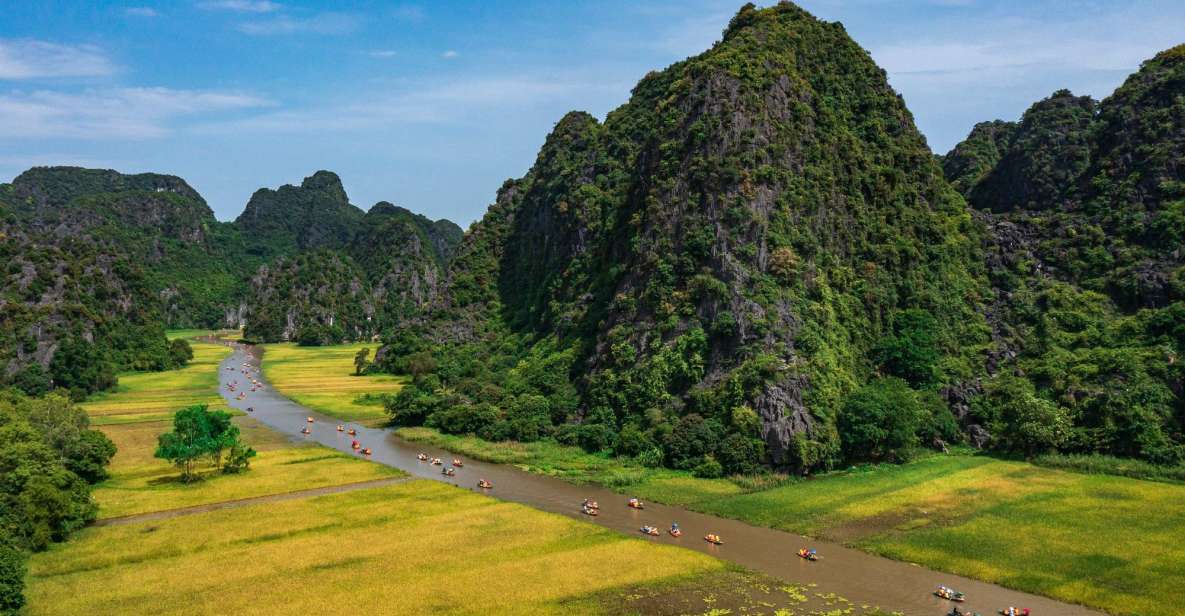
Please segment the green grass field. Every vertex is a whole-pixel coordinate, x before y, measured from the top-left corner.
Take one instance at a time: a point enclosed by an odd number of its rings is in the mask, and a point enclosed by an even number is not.
[[[263,366],[264,376],[277,391],[297,402],[320,412],[348,421],[358,421],[370,424],[380,423],[387,418],[380,401],[361,402],[358,397],[368,394],[396,393],[405,379],[389,375],[354,376],[354,355],[364,346],[376,352],[377,344],[358,344],[315,347],[303,347],[293,344],[266,344]]]
[[[225,407],[224,402],[218,391],[218,364],[233,352],[224,345],[191,342],[195,356],[183,369],[160,372],[132,372],[120,374],[116,389],[93,396],[80,405],[91,416],[93,425],[115,424],[144,421],[168,420],[176,410],[194,404],[209,404],[212,408]]]
[[[531,471],[597,483],[650,500],[679,504],[704,512],[850,544],[875,553],[1117,613],[1156,616],[1178,615],[1185,602],[1185,546],[1179,536],[1185,525],[1185,486],[1102,475],[1081,474],[973,455],[934,456],[899,466],[889,465],[835,473],[808,480],[772,479],[770,487],[754,486],[755,480],[700,480],[683,473],[632,466],[551,443],[489,443],[476,438],[442,435],[428,428],[400,429],[405,438],[436,444],[471,457],[514,464]]]

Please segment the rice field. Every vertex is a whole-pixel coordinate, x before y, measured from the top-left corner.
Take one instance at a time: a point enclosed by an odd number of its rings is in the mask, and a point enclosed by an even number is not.
[[[287,343],[266,345],[262,373],[273,388],[293,400],[315,410],[346,421],[357,421],[372,425],[382,423],[386,418],[382,402],[375,396],[397,392],[404,381],[403,377],[381,374],[354,376],[354,357],[357,351],[365,347],[377,352],[378,345],[361,343],[316,347],[305,347]],[[369,393],[371,400],[362,399]]]
[[[976,455],[933,456],[903,465],[885,465],[833,473],[811,479],[768,477],[766,486],[756,478],[705,480],[675,471],[645,468],[552,443],[491,443],[472,437],[444,435],[425,427],[398,430],[407,439],[431,443],[472,457],[513,464],[534,472],[601,484],[645,499],[673,504],[758,525],[839,541],[877,554],[1121,614],[1164,616],[1180,614],[1185,601],[1185,485],[1070,472]]]
[[[130,372],[119,375],[119,382],[115,389],[91,397],[80,405],[90,416],[94,425],[118,424],[145,421],[158,421],[170,419],[176,410],[194,404],[208,404],[213,408],[225,406],[218,390],[218,364],[232,353],[231,348],[221,345],[191,341],[194,357],[185,368],[161,372]]]
[[[494,499],[435,482],[415,481],[384,487],[122,525],[86,529],[70,541],[32,558],[28,581],[29,615],[120,614],[239,614],[344,613],[357,610],[412,614],[571,614],[565,603],[593,593],[724,571],[723,563],[697,552],[654,544],[561,516]],[[262,475],[273,470],[260,468],[252,472]]]

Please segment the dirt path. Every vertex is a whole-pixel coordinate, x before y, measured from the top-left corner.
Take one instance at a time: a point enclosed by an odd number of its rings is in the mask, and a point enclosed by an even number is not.
[[[232,500],[180,508],[102,519],[95,522],[92,526],[109,526],[135,523],[146,521],[167,519],[187,515],[260,504],[277,502],[386,486],[405,482],[414,479],[410,477],[395,477],[391,478],[342,484],[269,495]]]

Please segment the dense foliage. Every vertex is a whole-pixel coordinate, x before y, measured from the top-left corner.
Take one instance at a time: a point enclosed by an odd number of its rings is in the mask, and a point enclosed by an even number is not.
[[[297,187],[287,185],[277,191],[259,190],[236,224],[244,225],[252,235],[273,239],[269,251],[283,255],[259,269],[251,284],[245,315],[247,337],[264,341],[290,340],[312,345],[329,344],[350,340],[367,340],[418,317],[436,296],[444,265],[460,240],[461,230],[449,221],[433,221],[386,202],[379,202],[366,213],[349,204],[336,174],[319,172]]]
[[[763,10],[743,7],[713,50],[644,77],[626,105],[610,113],[603,124],[585,113],[570,113],[556,125],[527,176],[505,184],[486,216],[467,235],[449,269],[446,287],[425,334],[405,330],[390,335],[379,359],[386,368],[416,374],[415,382],[388,405],[398,425],[425,423],[449,432],[474,432],[488,438],[536,439],[543,436],[709,475],[753,470],[762,461],[802,470],[832,464],[843,457],[837,423],[849,396],[879,371],[902,376],[911,392],[929,391],[977,373],[989,331],[976,308],[987,287],[976,251],[975,228],[959,196],[949,188],[904,105],[867,54],[838,25],[820,22],[791,4]]]
[[[964,171],[987,159],[980,127],[943,159],[952,181],[961,186],[986,228],[985,249],[995,299],[990,315],[999,351],[990,362],[999,375],[984,384],[982,396],[971,403],[968,421],[988,427],[1000,448],[1032,454],[1043,451],[1137,457],[1162,465],[1185,461],[1185,372],[1177,359],[1185,349],[1185,176],[1179,163],[1185,155],[1185,45],[1156,55],[1102,103],[1061,91],[1034,105],[997,145],[1002,154],[977,176]]]
[[[90,485],[107,477],[106,466],[115,452],[115,445],[101,432],[89,429],[88,416],[66,397],[53,393],[37,400],[11,390],[0,392],[0,613],[14,613],[25,603],[22,594],[26,552],[44,550],[50,543],[65,540],[70,534],[95,518],[97,509],[90,496]]]
[[[462,231],[448,220],[432,221],[385,202],[365,214],[347,202],[338,176],[322,170],[300,185],[259,191],[236,223],[220,223],[200,195],[178,177],[155,174],[124,175],[114,171],[59,167],[37,167],[0,186],[0,257],[6,266],[0,286],[0,380],[35,395],[62,386],[81,396],[111,386],[119,369],[160,370],[183,364],[184,350],[164,340],[163,327],[239,327],[246,318],[260,340],[292,339],[303,327],[306,340],[369,339],[394,323],[414,317],[435,293],[440,270],[459,240]],[[364,308],[337,315],[336,289],[309,288],[310,284],[341,273],[317,269],[322,263],[339,263],[359,273],[345,294],[363,298]],[[299,268],[304,250],[315,248],[330,253],[330,258],[307,257],[313,272]],[[334,321],[354,321],[354,327],[334,329]]]
[[[197,464],[204,459],[214,468],[225,474],[237,473],[246,469],[256,452],[241,440],[239,427],[233,423],[231,415],[224,411],[210,411],[206,405],[195,405],[177,411],[174,415],[172,430],[159,435],[155,457],[167,460],[181,469],[181,480],[189,483],[198,479]]]

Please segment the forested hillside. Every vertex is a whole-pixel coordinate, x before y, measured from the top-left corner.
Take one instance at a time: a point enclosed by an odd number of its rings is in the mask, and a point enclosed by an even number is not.
[[[385,202],[367,214],[349,204],[337,175],[321,170],[301,185],[257,192],[238,222],[219,223],[202,197],[180,177],[156,174],[124,175],[117,171],[39,166],[0,186],[0,253],[7,267],[0,293],[0,383],[10,383],[35,394],[51,387],[66,387],[82,394],[111,386],[119,369],[164,369],[184,362],[185,351],[170,345],[163,335],[166,327],[239,327],[246,320],[257,337],[268,340],[296,338],[286,322],[307,323],[305,341],[310,343],[372,338],[380,329],[418,309],[435,293],[437,272],[459,240],[462,231],[449,221],[431,221]],[[322,272],[314,265],[337,262],[350,271],[359,270],[356,289],[336,271]],[[336,298],[338,292],[365,298],[365,308]],[[319,281],[329,275],[333,283],[323,288]]]
[[[1070,452],[1102,452],[1173,464],[1182,460],[1185,426],[1185,373],[1178,359],[1185,347],[1185,126],[1185,49],[1185,45],[1157,54],[1102,103],[1063,90],[1033,105],[1017,123],[985,123],[976,127],[966,141],[945,156],[944,167],[953,184],[962,190],[986,228],[985,251],[995,298],[990,316],[1002,352],[999,373],[1024,375],[1025,379],[1000,378],[988,383],[988,397],[1034,396],[1049,402],[1043,412],[1019,419],[1000,418],[984,404],[976,412],[984,422],[1027,421],[1027,446],[1054,446]]]
[[[846,404],[852,435],[887,422],[899,422],[900,442],[851,449],[851,456],[892,458],[896,449],[959,436],[938,388],[980,375],[989,332],[979,306],[988,293],[975,226],[962,200],[950,187],[885,74],[839,25],[822,22],[789,3],[768,9],[743,8],[711,51],[645,76],[629,101],[601,122],[584,113],[571,113],[558,123],[526,177],[505,184],[486,216],[469,232],[449,270],[446,289],[423,336],[411,331],[392,339],[382,357],[391,369],[411,371],[418,379],[392,405],[393,418],[402,425],[424,422],[447,431],[531,440],[542,435],[711,474],[744,471],[763,461],[802,470],[827,465],[843,457]],[[895,416],[875,416],[884,398],[902,406]]]

